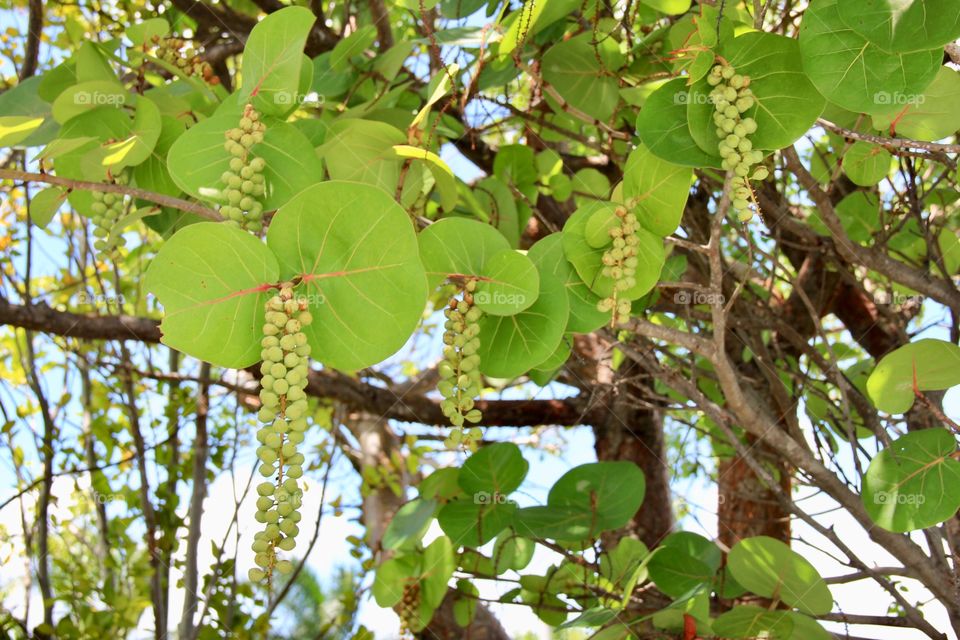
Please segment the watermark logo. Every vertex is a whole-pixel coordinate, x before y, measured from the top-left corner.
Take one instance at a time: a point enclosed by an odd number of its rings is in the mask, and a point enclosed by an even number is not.
[[[686,290],[677,292],[673,298],[674,303],[680,305],[712,305],[725,303],[725,295],[718,293]]]
[[[518,293],[507,293],[500,291],[478,291],[473,296],[476,303],[481,304],[507,305],[519,307],[525,305],[527,301],[527,295]]]
[[[481,505],[504,504],[511,502],[506,496],[497,492],[492,493],[484,491],[479,491],[473,494],[473,498],[474,504]]]
[[[710,94],[699,92],[681,92],[674,94],[673,99],[674,104],[680,105],[695,104],[701,105],[704,104],[714,104],[714,99]]]
[[[296,92],[279,91],[274,94],[273,98],[275,103],[279,105],[283,105],[318,108],[323,106],[325,102],[325,97],[314,92],[303,94]]]
[[[897,92],[878,91],[874,94],[873,99],[874,103],[878,105],[902,106],[915,105],[922,105],[925,101],[925,96],[922,94],[912,94]]]
[[[115,502],[125,502],[125,498],[119,494],[103,494],[94,490],[93,495],[94,501],[98,504],[103,505]]]
[[[898,292],[880,291],[876,291],[873,296],[878,304],[902,306],[905,305],[918,305],[923,303],[924,297],[920,295],[908,295]]]
[[[79,292],[76,297],[77,304],[88,305],[99,308],[110,308],[126,305],[126,298],[121,294],[91,294],[87,292]]]
[[[122,107],[126,102],[126,94],[121,92],[84,91],[80,91],[74,94],[74,103],[77,105],[91,106],[92,107],[105,106]]]
[[[923,494],[878,491],[874,495],[873,499],[875,504],[921,505],[924,504],[926,499]]]
[[[320,292],[312,292],[307,294],[297,294],[294,296],[294,300],[301,305],[314,306],[322,305],[326,304],[326,298],[324,294]]]

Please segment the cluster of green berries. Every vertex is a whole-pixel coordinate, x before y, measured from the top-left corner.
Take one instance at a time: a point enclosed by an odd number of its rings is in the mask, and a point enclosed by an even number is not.
[[[402,638],[408,638],[415,637],[413,629],[417,628],[416,623],[419,617],[419,610],[421,599],[421,592],[419,582],[414,579],[408,579],[404,584],[401,601],[398,606],[398,616],[400,619],[400,630]]]
[[[266,525],[264,530],[256,533],[252,547],[257,567],[249,571],[251,581],[272,580],[273,570],[288,574],[294,567],[290,561],[277,559],[276,550],[290,551],[295,548],[302,497],[298,482],[303,473],[304,456],[296,450],[303,440],[307,424],[307,399],[304,391],[307,381],[310,347],[302,330],[312,319],[304,301],[295,298],[292,283],[283,283],[279,292],[267,302],[262,344],[261,382],[259,419],[267,425],[257,431],[259,472],[265,478],[276,476],[276,482],[264,481],[257,486],[256,520]]]
[[[479,396],[482,385],[482,377],[479,370],[480,358],[478,351],[480,345],[479,332],[479,322],[483,311],[475,306],[473,297],[477,284],[476,279],[468,279],[464,285],[461,298],[453,296],[444,312],[445,318],[443,341],[443,358],[438,366],[439,378],[438,389],[443,399],[440,404],[441,410],[455,428],[446,441],[448,448],[463,445],[470,446],[480,439],[481,433],[477,427],[465,432],[462,428],[465,423],[478,423],[482,417],[480,410],[475,408],[475,398]]]
[[[124,244],[125,240],[120,233],[113,233],[118,223],[124,214],[125,206],[124,198],[122,194],[93,191],[92,196],[94,201],[91,207],[93,214],[91,219],[94,225],[93,233],[95,238],[94,243],[94,248],[101,253],[105,254]],[[127,181],[126,174],[122,173],[114,176],[114,184],[125,185]]]
[[[152,43],[156,46],[155,57],[175,67],[187,75],[202,77],[208,84],[218,84],[219,80],[208,63],[203,60],[197,51],[184,40],[173,37],[163,37],[155,36]]]
[[[757,104],[750,86],[750,77],[738,74],[732,66],[725,62],[713,66],[707,77],[707,81],[713,88],[710,95],[715,110],[714,120],[719,141],[718,150],[722,160],[722,168],[735,174],[732,182],[733,208],[740,220],[748,220],[753,214],[750,205],[751,192],[747,179],[762,180],[768,176],[768,170],[762,166],[756,168],[751,175],[751,170],[763,160],[763,153],[753,148],[749,136],[757,130],[757,122],[752,118],[743,115]]]
[[[638,252],[639,238],[637,234],[639,224],[636,215],[628,212],[625,207],[617,207],[615,213],[619,224],[612,225],[608,232],[613,242],[602,256],[602,275],[613,280],[614,285],[612,294],[597,303],[598,311],[605,313],[612,313],[611,325],[628,322],[631,312],[631,300],[619,296],[637,285],[635,275],[638,264]]]
[[[261,200],[265,194],[264,175],[265,162],[263,158],[250,156],[250,148],[263,141],[265,128],[257,111],[249,103],[245,109],[238,126],[226,132],[225,150],[230,154],[229,169],[222,174],[221,179],[224,185],[223,194],[227,203],[220,208],[220,212],[229,223],[245,228],[256,233],[263,229],[263,208]]]

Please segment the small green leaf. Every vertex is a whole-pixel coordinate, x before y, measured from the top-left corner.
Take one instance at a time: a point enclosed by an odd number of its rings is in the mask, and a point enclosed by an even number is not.
[[[36,193],[30,201],[30,221],[39,228],[45,228],[50,222],[57,211],[66,199],[67,194],[62,188],[55,186],[51,186]]]
[[[416,576],[418,562],[416,556],[410,555],[402,555],[388,559],[377,567],[374,582],[372,588],[372,593],[377,604],[382,607],[389,608],[395,606],[402,600],[405,583]]]
[[[427,275],[429,288],[434,289],[445,281],[448,275],[455,274],[470,276],[480,276],[487,261],[493,256],[503,251],[510,250],[509,244],[504,237],[488,224],[465,218],[445,218],[430,225],[419,234],[420,255]]]
[[[897,439],[873,459],[864,477],[862,492],[863,503],[870,517],[880,526],[888,530],[901,533],[933,526],[954,516],[960,507],[960,463],[957,459],[957,441],[950,432],[942,428],[931,428],[909,433]]]
[[[832,607],[833,598],[828,587],[814,567],[805,559],[778,540],[764,535],[741,540],[731,550],[728,556],[728,567],[736,581],[745,588],[758,595],[779,600],[810,615],[822,615],[828,613]]]
[[[442,210],[447,211],[451,210],[457,205],[458,192],[456,179],[450,167],[437,155],[424,149],[408,145],[395,145],[393,148],[398,157],[415,159],[425,162],[433,175],[440,200],[440,206]]]
[[[914,384],[919,391],[933,391],[947,389],[960,383],[960,347],[949,342],[928,338],[902,346],[882,358],[867,381],[867,389],[870,397],[880,410],[893,414],[903,414],[913,406],[915,398]]]
[[[307,37],[316,19],[315,14],[305,7],[289,6],[269,14],[252,29],[245,43],[241,72],[243,81],[240,97],[252,97],[254,106],[263,114],[285,115],[299,104],[298,94],[301,84],[301,70],[304,60],[303,53]]]
[[[513,315],[527,309],[534,304],[538,296],[540,284],[539,274],[536,267],[528,257],[512,249],[508,249],[490,256],[486,261],[480,274],[481,279],[477,286],[474,298],[476,305],[485,312],[492,315],[501,316]]]
[[[391,550],[409,547],[419,542],[427,530],[432,520],[438,504],[432,500],[417,498],[405,504],[397,510],[384,533],[381,544],[384,549]]]
[[[892,155],[882,147],[862,141],[858,141],[851,145],[842,156],[842,168],[851,181],[860,186],[870,186],[874,185],[890,173]]]
[[[522,455],[518,446],[512,443],[495,443],[481,448],[467,459],[461,469],[459,476],[459,485],[468,498],[480,504],[501,501],[509,494],[518,488],[526,475],[529,465]]]
[[[649,95],[637,119],[636,128],[643,143],[652,153],[671,163],[698,168],[707,167],[720,167],[721,160],[717,153],[704,151],[693,138],[688,124],[687,105],[689,98],[688,87],[684,78],[676,78],[664,83]]]
[[[535,543],[531,540],[522,536],[511,530],[505,530],[498,537],[494,545],[493,558],[496,576],[502,574],[508,570],[520,571],[526,567],[532,559],[535,549]]]

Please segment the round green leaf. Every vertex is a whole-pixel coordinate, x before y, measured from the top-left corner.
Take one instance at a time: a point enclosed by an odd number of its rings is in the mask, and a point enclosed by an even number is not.
[[[577,508],[590,515],[597,531],[615,529],[624,526],[636,513],[643,501],[645,490],[645,475],[635,463],[623,461],[589,463],[573,468],[558,479],[548,494],[548,506]]]
[[[677,547],[663,547],[654,551],[647,566],[650,577],[659,589],[665,594],[676,598],[685,594],[698,585],[704,584],[712,580],[715,570],[699,560]]]
[[[386,193],[370,185],[331,181],[309,187],[284,205],[274,216],[267,234],[268,245],[280,258],[281,276],[286,279],[300,278],[315,320],[305,329],[316,359],[333,368],[354,370],[380,362],[398,350],[412,333],[423,312],[427,295],[426,280],[419,258],[416,237],[406,212]]]
[[[475,502],[472,498],[453,500],[442,507],[438,515],[438,521],[445,534],[451,538],[455,546],[479,547],[491,541],[513,521],[517,508],[514,502]]]
[[[914,384],[919,391],[931,391],[947,389],[960,383],[960,347],[949,342],[927,338],[900,347],[882,358],[867,381],[867,389],[870,397],[880,410],[893,414],[906,413],[915,401]]]
[[[498,536],[494,546],[493,559],[496,575],[500,575],[508,570],[521,570],[527,566],[532,559],[535,549],[535,543],[531,540],[521,536],[511,530],[505,530]]]
[[[420,619],[424,626],[432,617],[433,611],[440,605],[447,592],[447,584],[456,568],[454,549],[450,539],[444,536],[439,536],[423,550],[423,572],[420,579]]]
[[[837,0],[839,15],[846,25],[878,47],[891,51],[902,52],[943,46],[960,37],[960,15],[954,0]]]
[[[451,274],[479,276],[488,260],[497,254],[510,249],[508,242],[497,230],[487,224],[466,218],[446,218],[432,224],[421,232],[418,237],[421,259],[426,272],[430,289],[436,288]]]
[[[690,168],[668,162],[658,157],[643,145],[639,145],[629,156],[624,169],[623,188],[622,198],[634,211],[642,227],[656,235],[664,237],[672,234],[679,225],[690,190],[693,173]]]
[[[558,279],[566,289],[569,306],[569,316],[566,331],[578,333],[589,333],[609,322],[610,316],[598,310],[597,305],[600,299],[580,278],[575,269],[565,257],[563,247],[562,232],[556,232],[541,239],[530,248],[527,255],[537,266],[541,273],[547,273]]]
[[[477,286],[474,298],[476,305],[485,312],[492,315],[501,316],[513,315],[532,306],[537,298],[540,286],[538,269],[527,256],[508,248],[491,256],[485,262],[480,274],[481,279]]]
[[[728,567],[736,581],[746,589],[760,596],[777,599],[810,615],[822,615],[831,611],[833,599],[829,589],[814,567],[805,559],[778,540],[764,535],[741,540],[731,550],[728,556]]]
[[[720,167],[721,160],[717,153],[704,151],[695,141],[688,125],[687,104],[689,96],[685,78],[676,78],[665,83],[649,95],[638,117],[636,127],[643,144],[655,155],[669,162],[689,167]]]
[[[615,212],[615,208],[605,207],[596,209],[587,219],[583,229],[584,233],[584,239],[591,248],[605,248],[612,243],[612,238],[609,233],[612,228],[619,225],[619,219]]]
[[[467,459],[461,469],[458,482],[467,497],[480,504],[499,501],[518,488],[526,475],[529,465],[522,455],[518,446],[512,443],[495,443],[481,448]]]
[[[880,526],[893,532],[905,532],[932,526],[953,517],[960,506],[960,463],[954,457],[957,451],[956,438],[944,428],[932,428],[909,433],[897,439],[873,459],[864,477],[862,495],[864,505],[869,515]]]
[[[702,562],[714,571],[718,570],[722,561],[722,553],[714,542],[696,533],[684,531],[678,531],[669,535],[661,541],[660,546],[678,549],[690,556]]]
[[[105,155],[103,163],[116,173],[126,167],[139,165],[151,157],[162,130],[162,121],[160,111],[156,104],[148,98],[141,96],[137,98],[135,114],[130,135],[121,140],[104,145]]]
[[[214,203],[223,203],[221,175],[229,168],[230,156],[224,148],[226,130],[237,126],[237,117],[228,113],[212,117],[193,126],[177,139],[168,151],[167,162],[171,177],[184,192],[197,198]],[[267,192],[264,201],[265,210],[278,208],[299,192],[321,180],[323,176],[322,166],[310,143],[296,127],[285,123],[271,122],[267,124],[263,142],[253,147],[251,151],[253,156],[266,160],[264,175]]]
[[[852,29],[841,19],[836,0],[814,0],[804,13],[799,39],[803,68],[818,91],[831,102],[855,112],[873,112],[893,103],[903,103],[920,95],[934,78],[941,65],[942,48],[913,51],[909,53],[890,52],[869,41]]]
[[[893,104],[872,114],[873,126],[878,129],[893,129],[897,135],[921,140],[936,141],[954,134],[960,127],[960,111],[956,108],[960,95],[960,73],[948,67],[941,67],[933,81],[921,95],[905,104]]]
[[[273,253],[259,240],[250,234],[223,224],[204,222],[185,227],[164,243],[145,273],[145,286],[164,306],[164,318],[161,324],[162,342],[172,348],[215,365],[233,368],[243,368],[259,361],[265,302],[273,294],[270,285],[279,280],[279,266]]]
[[[533,305],[521,312],[510,316],[499,316],[485,315],[480,320],[480,346],[478,352],[481,356],[480,369],[486,375],[499,378],[512,378],[520,375],[547,359],[557,348],[563,336],[569,313],[569,303],[564,285],[551,274],[540,273],[540,293]]]
[[[872,186],[884,178],[890,171],[891,160],[892,156],[887,150],[882,147],[862,141],[858,141],[851,145],[842,158],[842,168],[851,181],[860,186]]]
[[[389,608],[398,604],[402,599],[404,588],[408,580],[415,577],[417,573],[418,558],[413,555],[402,555],[388,559],[377,567],[374,581],[371,590],[375,600],[380,607]]]

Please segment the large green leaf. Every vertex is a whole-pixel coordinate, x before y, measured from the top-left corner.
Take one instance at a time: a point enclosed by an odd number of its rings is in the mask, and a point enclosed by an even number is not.
[[[439,512],[438,519],[441,528],[452,540],[455,546],[479,547],[492,540],[513,521],[517,508],[516,503],[503,501],[485,501],[468,497],[467,499],[457,499],[446,504]]]
[[[453,544],[450,539],[445,536],[439,536],[424,549],[422,562],[423,572],[420,579],[420,591],[419,622],[423,627],[432,619],[433,613],[443,600],[447,592],[448,583],[456,567],[456,561]]]
[[[914,99],[921,94],[934,78],[941,65],[942,48],[900,53],[890,52],[869,41],[845,24],[841,18],[836,0],[813,0],[805,11],[799,37],[803,68],[820,93],[830,101],[846,109],[858,112],[874,112],[891,103]]]
[[[634,209],[641,225],[650,232],[660,236],[667,236],[673,234],[679,224],[689,194],[693,172],[690,168],[678,165],[662,160],[641,144],[630,155],[624,168],[623,187],[622,195],[625,202]]]
[[[517,511],[514,526],[518,533],[534,538],[544,538],[565,541],[579,541],[596,537],[600,532],[592,521],[592,514],[578,507],[549,505],[543,506],[526,507]]]
[[[269,14],[253,28],[246,41],[241,68],[243,86],[240,93],[241,97],[252,96],[254,105],[261,113],[283,115],[293,109],[299,102],[298,92],[300,88],[301,72],[304,60],[303,52],[307,37],[316,19],[312,11],[305,7],[289,6]]]
[[[558,479],[548,494],[548,505],[552,506],[578,508],[589,514],[597,531],[615,529],[624,526],[636,513],[643,501],[645,490],[645,475],[635,463],[624,461],[586,463],[570,470]]]
[[[777,599],[810,615],[822,615],[831,611],[833,599],[829,589],[814,567],[805,559],[778,540],[764,535],[741,540],[733,547],[728,556],[728,567],[736,581],[751,592],[764,597]]]
[[[902,52],[941,47],[960,37],[960,13],[954,0],[838,0],[837,4],[840,16],[846,25],[877,46],[890,51]]]
[[[825,102],[804,72],[801,64],[799,46],[795,39],[762,32],[750,32],[736,38],[724,47],[724,54],[737,72],[750,77],[750,86],[757,104],[743,115],[756,119],[757,131],[749,137],[755,149],[773,150],[789,146],[807,132],[823,111]],[[715,132],[716,126],[713,120],[714,107],[709,98],[710,86],[703,78],[690,89],[688,105],[689,125],[693,137],[702,149],[715,153],[719,142]]]
[[[933,391],[947,389],[960,383],[960,346],[942,340],[926,338],[900,347],[882,358],[867,381],[867,390],[876,407],[891,414],[905,413],[912,407],[915,399],[914,387],[920,391]]]
[[[62,124],[77,116],[84,114],[101,107],[120,109],[131,100],[131,94],[115,79],[107,80],[94,80],[77,84],[69,88],[59,95],[53,103],[51,108],[53,117],[56,121]]]
[[[864,477],[862,496],[864,505],[871,518],[881,527],[896,532],[906,532],[935,525],[954,516],[960,506],[960,464],[957,460],[957,442],[953,434],[942,428],[932,428],[909,433],[897,439],[873,459]]]
[[[459,485],[466,495],[482,502],[495,501],[509,494],[518,488],[526,475],[529,465],[522,455],[518,446],[512,443],[495,443],[481,448],[468,458],[462,467],[459,476]]]
[[[610,315],[596,309],[600,298],[580,278],[575,269],[566,258],[563,251],[562,232],[556,232],[539,240],[528,250],[528,256],[537,266],[540,271],[556,277],[566,288],[570,311],[566,331],[581,333],[589,333],[609,322]]]
[[[352,370],[375,364],[397,351],[412,333],[423,312],[427,296],[426,282],[412,225],[404,210],[383,191],[365,184],[332,181],[315,185],[303,191],[283,206],[272,219],[266,241],[280,259],[281,278],[301,278],[315,320],[305,329],[315,358],[331,367]]]
[[[555,88],[565,101],[575,108],[601,121],[608,121],[615,112],[619,99],[619,88],[615,72],[623,61],[616,42],[611,38],[602,38],[599,43],[593,44],[594,34],[585,33],[560,42],[551,47],[544,55],[541,63],[544,80]]]
[[[960,73],[948,67],[941,67],[933,81],[921,95],[905,104],[892,104],[873,113],[872,120],[874,127],[880,129],[893,129],[897,135],[923,140],[936,141],[954,134],[960,127],[960,110],[956,109],[960,96]]]
[[[692,167],[721,167],[721,160],[718,154],[705,152],[695,141],[688,125],[687,105],[689,96],[685,78],[676,78],[663,84],[649,95],[638,117],[636,125],[637,131],[643,143],[651,152],[669,162]]]
[[[563,336],[569,312],[569,306],[565,286],[550,274],[540,273],[540,292],[535,303],[524,311],[510,316],[495,316],[485,315],[479,320],[481,342],[478,352],[481,356],[480,369],[485,375],[501,378],[512,378],[520,375],[547,359],[557,348]]]
[[[221,190],[221,176],[229,167],[230,156],[224,148],[226,130],[237,126],[237,117],[225,114],[206,119],[190,128],[174,142],[167,155],[167,162],[171,177],[184,192],[200,199],[219,204],[225,202]],[[271,121],[266,128],[263,142],[253,147],[250,153],[255,157],[262,157],[266,162],[264,176],[267,192],[263,203],[266,210],[278,208],[302,190],[322,180],[323,176],[322,166],[307,138],[293,125]]]
[[[486,259],[480,274],[481,279],[477,286],[474,298],[477,306],[486,313],[499,316],[513,315],[531,307],[538,297],[540,284],[538,269],[527,256],[512,249],[507,249],[491,255]]]
[[[279,281],[279,267],[275,256],[260,240],[241,230],[217,223],[204,222],[185,227],[164,243],[145,274],[145,286],[164,306],[164,318],[161,325],[162,342],[172,348],[215,365],[234,368],[246,367],[259,360],[265,302],[272,294],[270,284]]]
[[[106,152],[103,162],[114,173],[126,167],[138,165],[150,158],[160,136],[162,128],[162,121],[160,111],[156,104],[148,98],[141,96],[136,99],[136,109],[132,124],[132,129],[130,135],[121,140],[109,143],[104,147]]]

